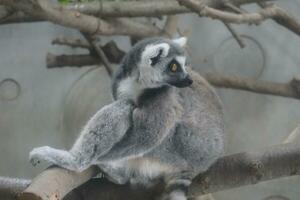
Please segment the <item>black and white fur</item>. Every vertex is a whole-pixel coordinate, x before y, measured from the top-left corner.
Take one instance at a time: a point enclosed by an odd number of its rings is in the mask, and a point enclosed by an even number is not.
[[[92,165],[98,165],[108,178],[114,182],[121,184],[127,183],[148,185],[159,179],[164,179],[167,185],[164,199],[177,200],[186,200],[186,191],[192,180],[198,173],[206,171],[212,163],[223,154],[224,144],[222,110],[220,102],[214,91],[203,78],[188,68],[188,59],[183,47],[186,42],[186,38],[171,40],[163,38],[150,38],[137,43],[124,58],[114,77],[112,90],[115,101],[99,110],[85,126],[76,142],[69,152],[48,147],[41,147],[33,149],[30,154],[30,161],[35,164],[42,160],[72,170],[81,171]],[[178,68],[175,73],[170,68],[170,63],[176,63]]]

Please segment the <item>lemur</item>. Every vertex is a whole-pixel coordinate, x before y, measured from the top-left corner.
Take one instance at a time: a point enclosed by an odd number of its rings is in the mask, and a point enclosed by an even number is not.
[[[115,101],[101,109],[89,120],[72,148],[68,151],[55,149],[47,146],[33,149],[30,153],[30,160],[34,165],[42,161],[75,171],[82,171],[92,165],[97,165],[110,180],[121,185],[126,183],[150,185],[160,178],[166,182],[166,191],[163,199],[176,200],[187,200],[187,190],[193,178],[198,174],[207,170],[224,152],[224,140],[223,113],[220,100],[210,85],[198,74],[189,68],[189,58],[184,48],[186,41],[185,37],[172,40],[159,37],[145,39],[137,43],[125,56],[122,62],[116,71],[112,83],[112,93]]]

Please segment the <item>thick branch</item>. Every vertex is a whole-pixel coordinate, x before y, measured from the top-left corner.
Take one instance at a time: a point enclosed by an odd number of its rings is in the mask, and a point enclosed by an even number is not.
[[[113,35],[128,35],[138,37],[144,37],[156,35],[160,35],[160,29],[154,26],[149,25],[145,25],[128,19],[116,19],[104,20],[91,16],[83,14],[77,11],[64,9],[63,7],[58,7],[46,0],[24,0],[20,1],[14,0],[1,0],[0,3],[4,5],[9,6],[17,10],[20,10],[31,16],[53,22],[53,23],[62,25],[68,27],[79,29],[80,31],[85,32],[90,34]]]
[[[297,88],[293,86],[293,81],[292,81],[288,83],[277,83],[265,81],[255,80],[247,78],[242,78],[238,76],[230,75],[226,75],[215,73],[201,73],[201,74],[208,82],[214,86],[222,88],[229,88],[249,91],[262,94],[266,94],[280,96],[293,98],[300,99],[300,92]]]
[[[77,3],[65,6],[66,8],[79,11],[83,13],[95,15],[103,17],[139,17],[143,16],[148,17],[156,17],[162,15],[170,15],[186,13],[192,12],[186,8],[179,5],[176,1],[172,0],[164,0],[162,1],[127,1],[109,2],[105,2],[101,3],[96,1],[92,2],[84,3]],[[274,0],[227,0],[234,5],[238,5],[254,3],[261,2],[272,1]],[[223,1],[217,0],[209,0],[204,2],[206,5],[215,8],[219,8],[223,7]]]
[[[167,37],[172,38],[175,33],[176,33],[179,21],[179,16],[177,15],[171,15],[173,16],[168,16],[165,23],[164,27],[162,31],[162,35],[166,36]]]
[[[206,173],[198,175],[194,180],[189,192],[189,196],[198,196],[202,194],[224,190],[265,181],[282,177],[291,176],[300,174],[300,147],[294,144],[286,144],[272,147],[265,151],[258,153],[241,153],[223,157],[216,162]],[[141,188],[133,189],[126,185],[116,185],[102,179],[93,179],[70,193],[65,199],[87,200],[96,199],[107,200],[111,199],[120,200],[128,199],[133,200],[152,200],[162,192],[163,188],[161,184],[153,188],[149,189]],[[37,200],[40,196],[42,200],[46,200],[45,196],[50,196],[54,194],[65,194],[67,190],[65,188],[71,189],[73,187],[82,183],[82,179],[78,177],[83,175],[80,173],[73,173],[57,168],[53,168],[50,177],[44,175],[50,173],[47,169],[42,175],[35,179],[35,183],[30,186],[31,192],[26,191],[27,196],[21,195],[20,200]]]
[[[79,173],[73,172],[59,168],[53,167],[46,170],[35,178],[31,183],[29,187],[19,196],[19,199],[26,200],[57,200],[61,199],[68,193],[75,188],[81,185],[99,173],[99,169],[95,167],[91,167],[84,171]]]
[[[77,3],[68,5],[55,6],[58,10],[66,9],[75,11],[79,11],[81,13],[94,15],[102,17],[143,17],[141,16],[150,17],[156,17],[162,15],[171,15],[191,12],[190,10],[184,7],[178,5],[177,1],[169,0],[162,1],[120,1],[116,2],[112,1],[105,1],[101,3],[103,1],[97,1],[81,3]],[[31,12],[27,10],[28,15],[20,12],[10,18],[9,18],[2,22],[5,23],[32,22],[47,20],[43,17],[39,16],[31,16]],[[272,0],[229,0],[228,2],[234,5],[238,6],[243,4],[247,4],[259,2],[274,1]],[[206,5],[215,8],[219,8],[223,7],[223,2],[219,0],[209,0]],[[10,6],[14,3],[12,0],[0,0],[0,4]],[[20,2],[14,2],[19,4],[14,6],[17,10],[21,10],[26,12],[22,6],[17,6],[21,4]]]
[[[300,24],[299,20],[298,20],[293,16],[288,13],[288,12],[281,8],[277,7],[277,14],[274,18],[273,16],[273,20],[282,26],[288,29],[296,34],[300,36]],[[261,4],[257,4],[259,5],[263,8],[264,8],[268,5]]]
[[[49,53],[48,52],[46,60],[47,64],[47,68],[51,68],[70,67],[78,67],[95,65],[101,63],[101,60],[98,58],[94,56],[88,55],[56,55]]]

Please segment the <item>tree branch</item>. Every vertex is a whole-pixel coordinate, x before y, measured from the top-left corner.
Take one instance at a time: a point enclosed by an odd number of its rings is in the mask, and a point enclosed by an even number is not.
[[[71,67],[75,67],[90,66],[95,65],[101,63],[101,60],[98,58],[94,56],[88,55],[55,55],[51,53],[48,53],[46,58],[47,68],[52,68]]]
[[[101,61],[96,55],[57,55],[56,55],[49,53],[48,52],[46,61],[47,63],[47,68],[51,68],[72,67],[78,67],[96,65],[102,62]],[[120,50],[114,41],[110,41],[102,47],[101,47],[103,50],[108,60],[113,63],[120,63],[121,60],[125,54],[126,53],[121,50]],[[92,53],[92,49],[91,47],[88,43],[84,41],[71,39],[61,38],[55,38],[52,43],[55,44],[63,45],[67,45],[71,47],[75,47],[88,48]]]
[[[263,9],[255,13],[240,13],[238,14],[219,10],[215,8],[209,6],[205,1],[187,0],[176,0],[181,4],[188,8],[192,11],[199,14],[199,16],[204,17],[209,17],[213,19],[217,19],[227,23],[235,23],[239,24],[243,23],[254,24],[258,24],[267,19],[272,19],[284,27],[291,31],[300,36],[300,21],[296,19],[296,18],[289,14],[283,9],[273,4],[265,4],[263,1],[257,2]],[[227,2],[226,6],[231,5],[235,5],[230,2]]]
[[[64,45],[69,46],[73,48],[82,48],[90,50],[91,48],[90,44],[85,41],[84,41],[80,39],[73,39],[62,37],[58,37],[60,38],[55,38],[52,42],[53,45]]]
[[[75,10],[83,13],[105,17],[155,17],[163,15],[172,15],[177,14],[190,13],[191,11],[184,7],[179,5],[176,1],[172,0],[165,0],[161,1],[129,1],[107,2],[102,3],[96,2],[76,3],[64,6],[63,7],[71,10]],[[273,0],[228,0],[229,3],[239,6],[239,5],[255,3],[260,2],[275,1]],[[209,0],[204,2],[206,5],[215,8],[223,8],[223,1],[219,0]]]
[[[226,156],[220,159],[206,172],[197,176],[193,181],[189,191],[189,196],[191,197],[212,192],[220,191],[251,184],[255,184],[260,182],[283,177],[296,175],[300,175],[300,149],[299,145],[291,144],[285,144],[272,147],[260,153],[242,153]],[[65,200],[86,200],[97,199],[106,200],[113,199],[117,200],[126,198],[132,200],[151,200],[160,195],[163,189],[163,185],[159,184],[152,188],[148,189],[143,188],[133,189],[128,185],[116,185],[103,179],[92,179],[85,184],[74,190],[66,196]],[[19,200],[34,200],[36,199],[45,200],[54,195],[58,194],[60,198],[68,191],[88,179],[93,173],[86,175],[71,172],[57,168],[53,168],[45,171],[36,178],[28,189],[20,196]]]
[[[291,31],[300,36],[300,24],[299,20],[298,20],[293,16],[288,13],[288,12],[283,9],[279,7],[277,7],[277,15],[272,19],[280,25],[286,28]],[[268,5],[266,4],[258,3],[259,6],[263,8],[267,7]]]
[[[111,78],[113,73],[113,69],[110,62],[109,61],[105,54],[103,50],[99,45],[95,39],[96,38],[94,38],[88,34],[82,33],[83,35],[89,43],[93,50],[95,50],[95,51],[102,62],[110,78]]]
[[[70,171],[65,169],[55,167],[51,167],[46,170],[35,178],[31,183],[29,187],[24,190],[19,197],[19,199],[26,200],[57,200],[61,199],[68,193],[75,188],[81,185],[99,173],[99,169],[96,167],[91,167],[80,173]]]
[[[1,4],[8,6],[10,6],[16,10],[20,10],[31,16],[35,17],[68,27],[77,29],[84,32],[94,35],[94,34],[107,35],[128,35],[136,37],[143,37],[159,35],[161,30],[154,26],[142,24],[129,19],[109,19],[105,20],[101,19],[91,16],[83,14],[77,11],[64,9],[63,7],[59,7],[59,9],[52,3],[47,0],[20,0],[22,1],[14,0],[1,0]]]
[[[91,15],[102,17],[155,17],[163,15],[170,15],[186,13],[190,13],[191,11],[184,7],[179,5],[176,1],[172,0],[165,0],[163,1],[120,1],[116,2],[112,1],[106,1],[101,4],[100,1],[88,2],[80,3],[76,3],[68,5],[57,5],[54,7],[58,10],[68,10],[75,11],[86,14]],[[0,4],[8,6],[12,6],[14,4],[15,9],[24,11],[29,14],[19,13],[10,19],[5,21],[4,23],[30,22],[48,20],[44,17],[38,16],[31,16],[32,13],[28,9],[28,7],[26,12],[26,7],[22,6],[22,2],[14,0],[0,0]],[[275,0],[228,0],[229,3],[233,5],[239,6],[239,5],[255,3],[260,2],[273,1]],[[217,0],[209,0],[211,1],[206,1],[206,5],[215,8],[223,8],[223,1]]]
[[[256,93],[273,95],[292,98],[300,99],[300,90],[299,90],[293,86],[293,82],[294,78],[291,82],[287,83],[277,83],[265,81],[256,80],[247,78],[243,78],[238,76],[232,75],[226,75],[215,73],[201,73],[201,74],[208,82],[214,86],[222,88],[227,88],[243,90]]]
[[[162,35],[166,36],[167,37],[172,38],[175,33],[176,33],[179,21],[179,16],[177,15],[171,15],[173,16],[168,16],[165,23],[164,27],[162,31]]]

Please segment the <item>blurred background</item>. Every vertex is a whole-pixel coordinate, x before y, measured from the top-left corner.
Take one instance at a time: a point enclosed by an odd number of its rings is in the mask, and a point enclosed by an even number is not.
[[[34,147],[48,145],[53,147],[66,149],[70,148],[86,121],[102,106],[111,102],[110,79],[103,67],[93,66],[77,68],[69,67],[50,69],[46,69],[46,58],[48,53],[61,54],[81,54],[87,50],[52,45],[51,41],[55,38],[62,36],[77,38],[82,38],[81,34],[77,31],[46,22],[40,23],[0,25],[0,176],[32,178],[40,172],[46,166],[32,167],[28,160],[29,151]],[[234,27],[244,40],[246,47],[242,50],[221,22],[205,18],[197,18],[194,14],[180,16],[180,27],[191,30],[188,43],[189,49],[193,62],[193,68],[199,72],[214,71],[226,74],[236,74],[254,79],[281,82],[287,82],[294,76],[300,74],[300,37],[270,21],[265,21],[259,26],[238,25]],[[226,149],[228,154],[246,151],[254,151],[273,145],[280,144],[298,125],[300,121],[300,101],[295,99],[263,95],[242,91],[226,89],[218,89],[217,91],[223,101],[225,109],[226,130],[228,135],[228,140]],[[291,178],[285,178],[230,190],[214,194],[215,200],[233,200],[237,199],[250,200],[299,200],[299,193],[300,177],[295,176]],[[278,5],[284,8],[300,19],[300,2],[296,0],[278,1]],[[127,37],[105,37],[100,42],[104,44],[113,39],[123,51],[127,51],[130,47],[130,42]],[[250,10],[258,7],[252,5],[245,7]]]

